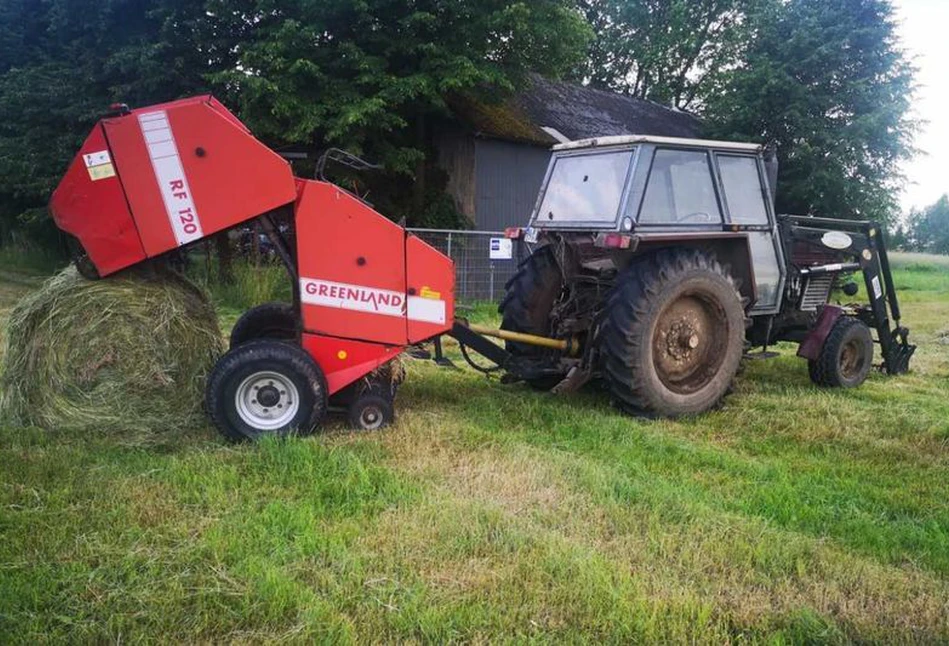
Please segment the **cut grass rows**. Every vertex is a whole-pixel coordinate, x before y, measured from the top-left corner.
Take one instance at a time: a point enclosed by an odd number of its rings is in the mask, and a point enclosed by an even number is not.
[[[875,374],[858,392],[826,392],[809,385],[804,364],[786,347],[777,360],[749,362],[726,406],[699,419],[649,422],[620,416],[597,391],[562,400],[463,371],[449,371],[416,360],[398,400],[398,425],[380,434],[350,434],[335,420],[326,434],[314,438],[236,447],[225,445],[208,429],[177,429],[148,446],[125,444],[120,438],[0,426],[0,642],[169,640],[174,641],[533,641],[842,643],[849,642],[949,642],[949,343],[949,280],[926,259],[899,258],[897,280],[907,295],[905,320],[920,346],[912,374],[892,380]],[[26,287],[0,280],[0,314]]]

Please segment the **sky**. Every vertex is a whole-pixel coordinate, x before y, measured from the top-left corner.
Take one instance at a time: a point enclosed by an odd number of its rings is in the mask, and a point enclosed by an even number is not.
[[[899,30],[904,48],[918,67],[917,77],[918,89],[915,102],[915,116],[925,122],[917,136],[916,146],[921,152],[914,160],[904,164],[906,183],[901,200],[904,211],[934,203],[944,192],[949,194],[949,90],[949,0],[892,0],[900,24]]]

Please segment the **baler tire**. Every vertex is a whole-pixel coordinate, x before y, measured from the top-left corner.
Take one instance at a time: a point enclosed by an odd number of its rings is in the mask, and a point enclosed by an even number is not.
[[[674,417],[703,413],[717,406],[729,391],[742,359],[745,334],[745,307],[735,281],[717,260],[697,250],[668,248],[636,260],[621,272],[607,305],[606,316],[597,336],[603,370],[614,404],[626,413],[656,417]]]
[[[809,375],[812,382],[819,386],[829,388],[852,388],[860,386],[866,379],[872,366],[874,347],[872,336],[869,328],[863,321],[849,316],[843,316],[836,322],[824,342],[817,360],[808,360]]]
[[[351,428],[357,431],[375,431],[390,425],[394,420],[394,409],[393,400],[371,390],[359,396],[353,401],[348,410],[348,421]]]
[[[92,261],[87,252],[79,240],[70,234],[67,238],[67,243],[70,259],[79,274],[84,278],[91,281],[99,280],[101,277],[98,270]]]
[[[561,293],[563,277],[550,245],[538,249],[520,264],[517,272],[505,283],[506,293],[498,308],[502,318],[500,329],[548,337],[552,332],[550,317],[553,307]],[[552,351],[528,344],[506,341],[505,349],[516,357],[541,357]],[[554,375],[528,380],[528,384],[539,390],[548,390],[560,381],[561,377]]]
[[[328,406],[328,390],[324,375],[314,360],[299,346],[274,340],[264,339],[247,342],[232,349],[219,360],[208,377],[205,404],[212,423],[229,440],[235,442],[258,439],[266,435],[285,436],[311,434],[325,417]],[[293,405],[293,392],[298,400],[292,415],[285,419],[279,416],[272,425],[266,425],[264,417],[258,417],[261,423],[256,427],[248,420],[256,411],[247,409],[249,405],[242,393],[251,396],[253,388],[258,394],[268,387],[275,390],[270,408],[282,408],[281,400],[289,407]],[[269,405],[251,399],[252,404],[258,408]],[[256,378],[258,383],[269,381],[269,385],[254,388]]]
[[[298,315],[294,307],[290,304],[278,302],[271,302],[256,306],[247,311],[237,320],[230,334],[230,349],[250,341],[260,339],[268,339],[284,341],[296,341],[299,331]]]

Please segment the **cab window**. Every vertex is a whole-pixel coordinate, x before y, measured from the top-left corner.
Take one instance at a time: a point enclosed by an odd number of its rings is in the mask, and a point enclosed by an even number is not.
[[[697,224],[720,223],[722,218],[715,192],[707,153],[699,151],[660,149],[655,152],[640,211],[639,222],[645,224]]]
[[[601,152],[555,158],[554,164],[537,217],[540,222],[611,222],[616,219],[633,151],[626,150],[615,152]]]
[[[749,156],[727,155],[717,155],[725,199],[731,222],[736,224],[757,225],[768,225],[768,218],[765,203],[765,192],[762,185],[756,158]]]

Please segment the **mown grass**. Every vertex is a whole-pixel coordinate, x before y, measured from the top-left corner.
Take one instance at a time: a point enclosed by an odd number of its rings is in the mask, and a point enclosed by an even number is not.
[[[949,270],[930,258],[894,257],[907,323],[919,347],[912,374],[893,379],[874,374],[862,389],[846,392],[817,391],[789,346],[773,361],[749,361],[722,409],[688,421],[643,421],[622,416],[595,390],[563,400],[478,375],[411,360],[395,428],[376,434],[351,434],[335,419],[322,436],[239,447],[225,445],[207,428],[179,430],[148,447],[124,445],[120,440],[34,429],[0,428],[0,642],[65,641],[532,641],[845,643],[846,642],[949,642]],[[0,312],[32,283],[30,278],[0,282]],[[491,318],[481,306],[471,316]]]

